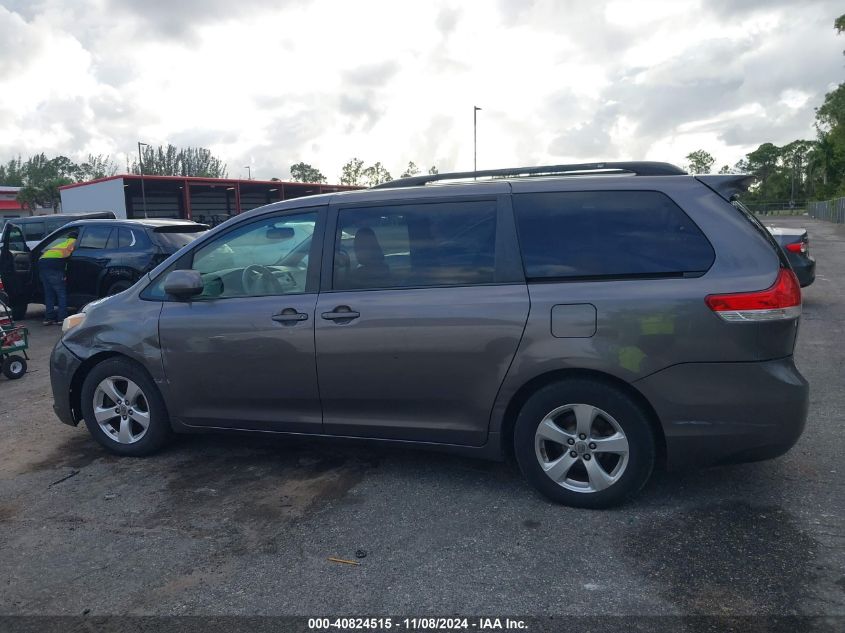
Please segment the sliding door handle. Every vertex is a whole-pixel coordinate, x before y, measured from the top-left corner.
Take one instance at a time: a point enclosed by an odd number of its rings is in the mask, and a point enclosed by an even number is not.
[[[332,320],[336,321],[343,320],[352,320],[360,317],[360,313],[352,310],[347,306],[338,306],[333,311],[321,313],[321,317],[326,320]]]

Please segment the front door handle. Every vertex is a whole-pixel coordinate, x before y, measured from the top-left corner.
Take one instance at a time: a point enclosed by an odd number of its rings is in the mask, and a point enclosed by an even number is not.
[[[271,317],[274,321],[286,324],[290,324],[307,320],[309,316],[305,313],[302,313],[292,308],[286,308],[279,313],[274,315]]]
[[[333,311],[321,313],[321,317],[326,320],[332,320],[336,321],[343,320],[352,320],[360,317],[360,313],[352,310],[347,306],[337,306]]]

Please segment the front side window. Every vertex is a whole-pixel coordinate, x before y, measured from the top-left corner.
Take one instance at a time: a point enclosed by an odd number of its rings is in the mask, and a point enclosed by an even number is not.
[[[333,274],[333,288],[345,290],[482,284],[495,282],[496,201],[472,201],[386,206],[340,210],[336,235]]]
[[[241,226],[202,246],[194,252],[191,268],[199,271],[203,279],[204,289],[199,299],[296,294],[305,292],[311,245],[317,217],[316,211],[301,214],[267,218]]]
[[[662,193],[651,191],[605,191],[601,192],[563,192],[520,194],[512,196],[526,279],[558,278],[618,278],[642,276],[677,276],[702,274],[710,268],[715,257],[712,247],[697,225],[670,199]]]

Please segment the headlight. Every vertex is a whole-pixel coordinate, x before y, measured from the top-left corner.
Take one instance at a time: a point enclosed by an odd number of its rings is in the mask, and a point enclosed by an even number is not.
[[[86,314],[83,312],[71,315],[65,318],[62,324],[62,333],[69,331],[71,329],[80,325],[84,322],[86,318]]]

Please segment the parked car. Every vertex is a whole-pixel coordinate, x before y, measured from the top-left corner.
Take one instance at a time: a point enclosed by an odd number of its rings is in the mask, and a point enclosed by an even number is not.
[[[816,261],[810,256],[809,239],[806,228],[787,228],[771,226],[766,226],[769,231],[784,250],[792,268],[796,274],[802,287],[810,286],[814,281]]]
[[[97,212],[74,214],[57,214],[16,218],[8,220],[22,230],[27,246],[31,249],[47,236],[68,223],[84,219],[115,219],[115,213],[108,211],[103,212]]]
[[[207,230],[207,226],[184,220],[81,220],[68,223],[31,248],[27,244],[23,230],[14,223],[4,225],[0,242],[0,271],[15,319],[22,319],[25,315],[28,303],[43,301],[43,289],[38,276],[38,261],[42,252],[52,244],[63,239],[72,231],[80,231],[76,249],[67,262],[67,279],[68,305],[79,308],[98,298],[119,293],[125,290],[169,256]]]
[[[798,282],[782,250],[755,217],[729,202],[750,181],[735,175],[692,176],[666,163],[630,162],[511,169],[411,177],[366,190],[287,200],[245,213],[203,235],[157,267],[126,292],[93,303],[66,320],[50,361],[55,412],[70,426],[84,420],[92,436],[107,449],[120,455],[147,455],[163,447],[173,432],[232,431],[287,433],[372,439],[498,459],[512,453],[530,484],[553,500],[576,506],[601,507],[617,503],[642,488],[657,464],[675,468],[771,458],[787,451],[803,432],[809,387],[792,360],[802,299]],[[296,242],[305,224],[311,236]]]

